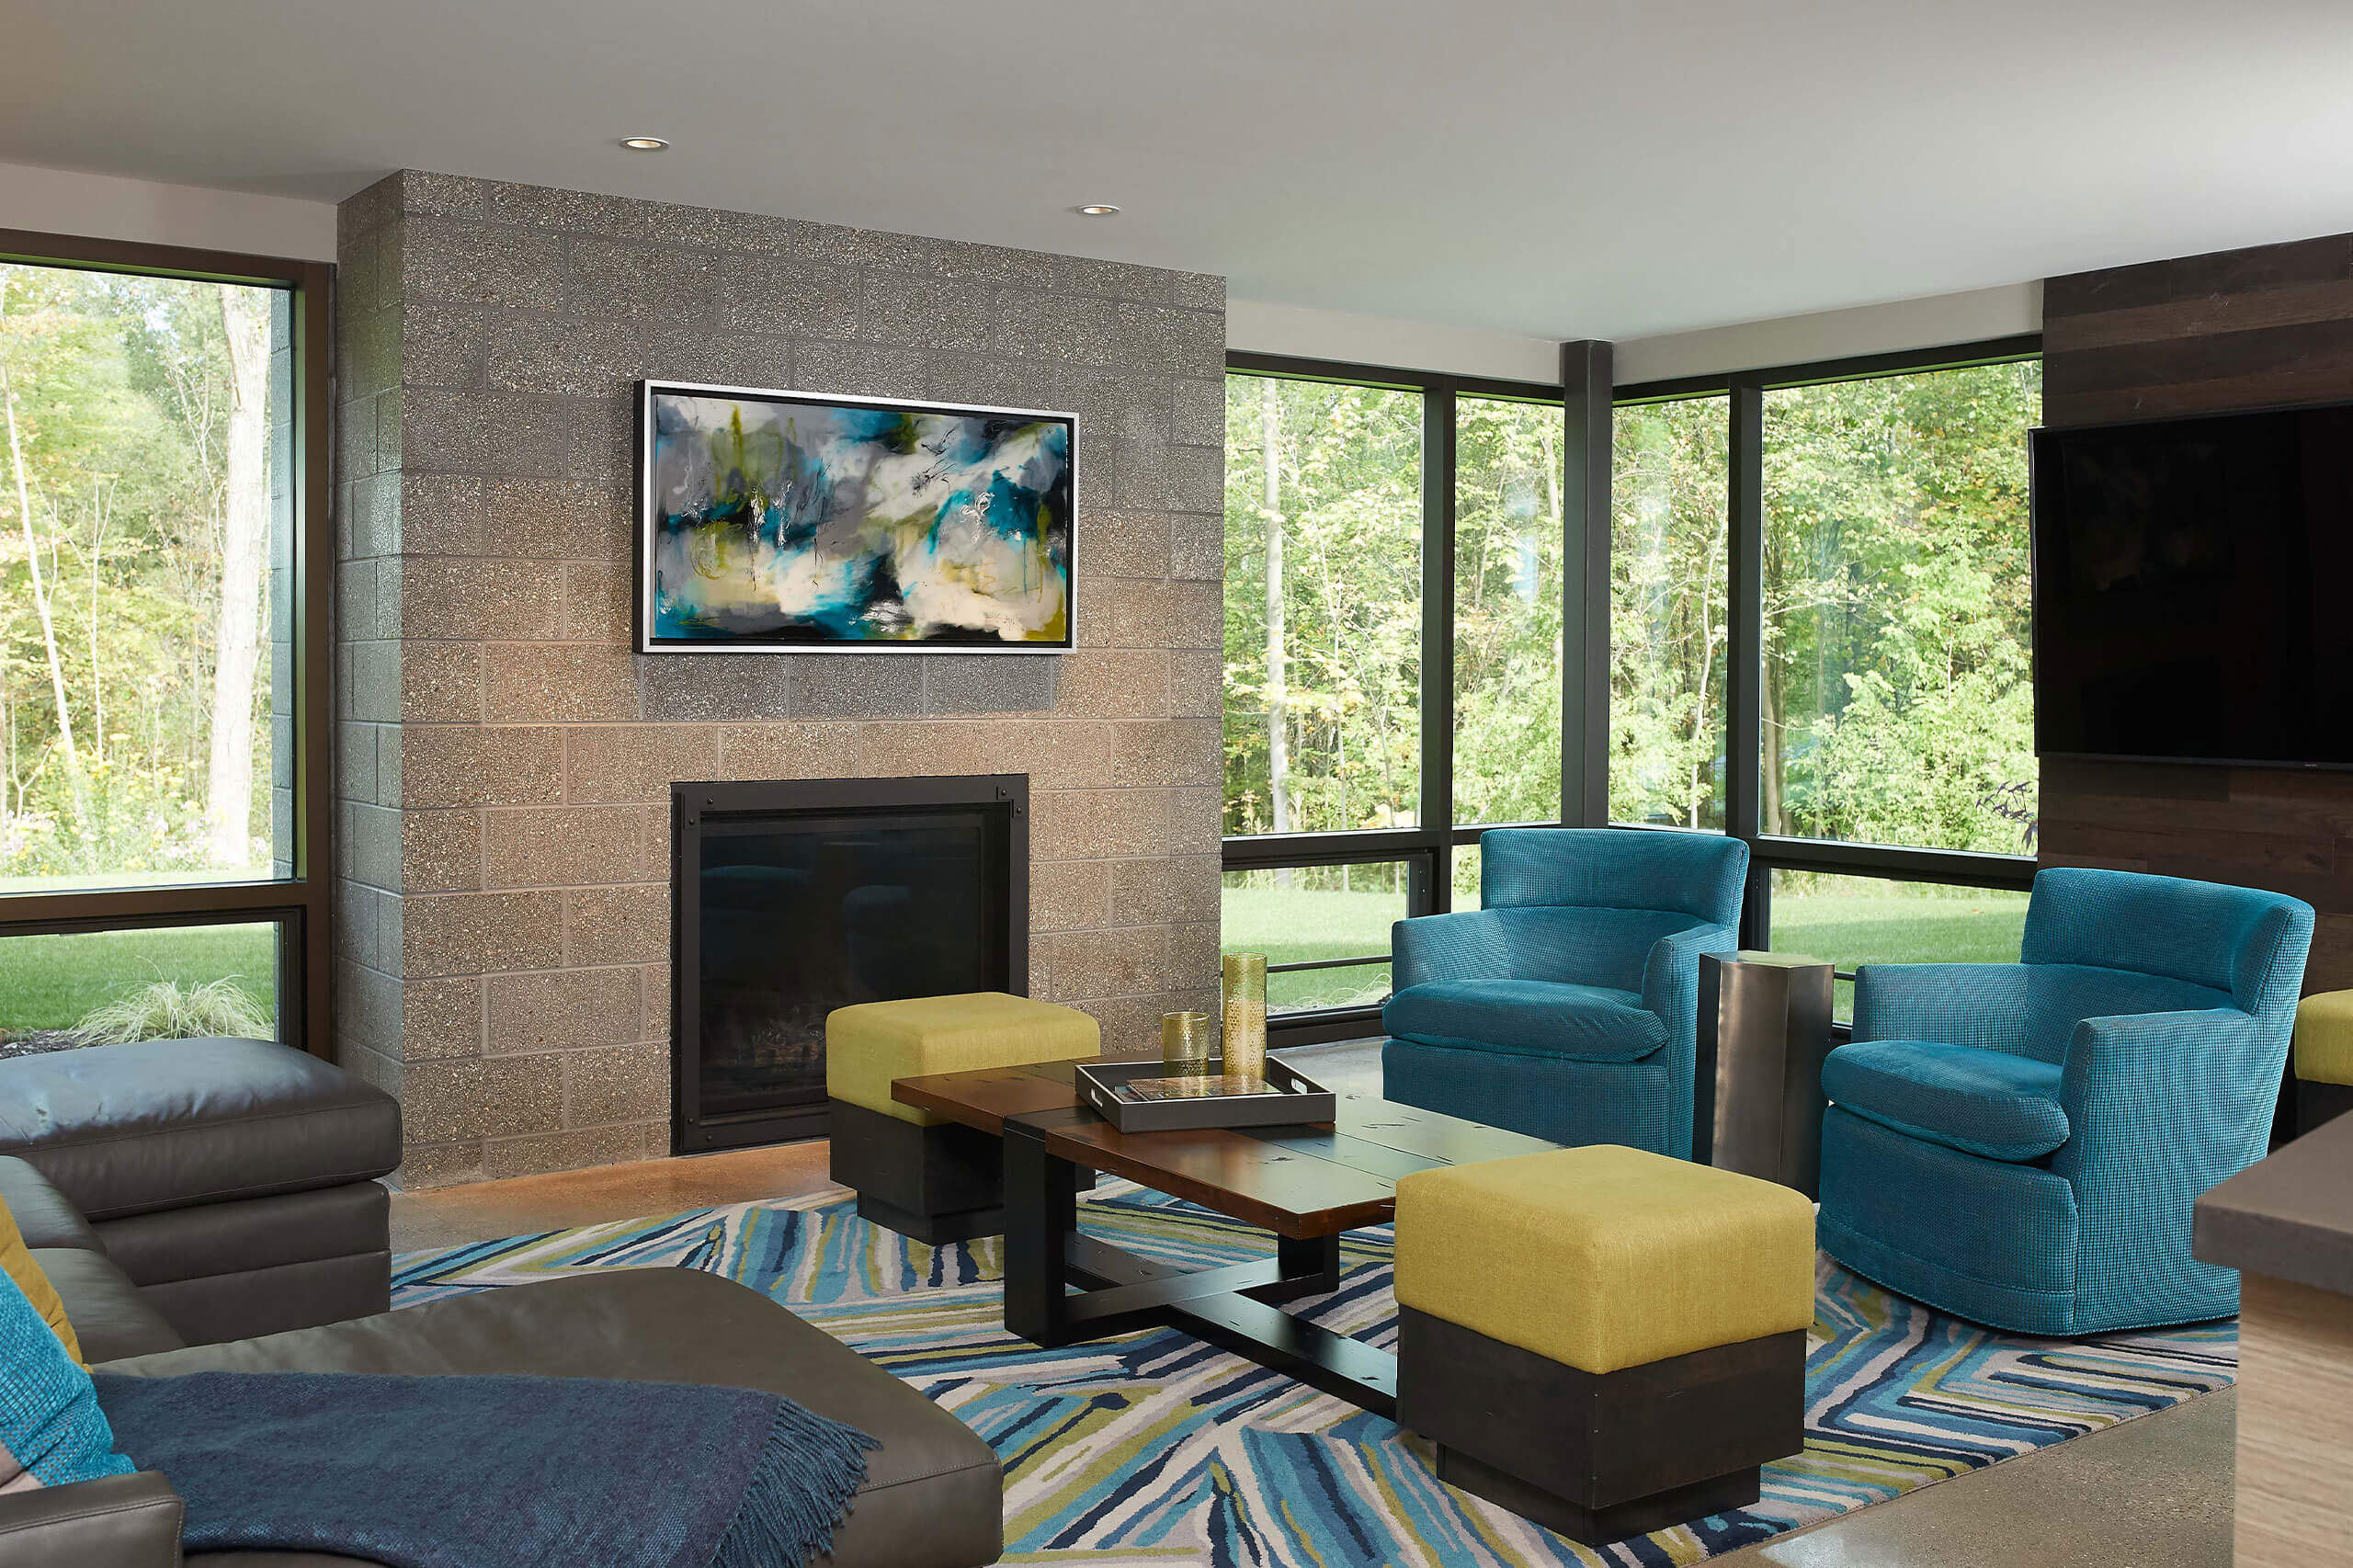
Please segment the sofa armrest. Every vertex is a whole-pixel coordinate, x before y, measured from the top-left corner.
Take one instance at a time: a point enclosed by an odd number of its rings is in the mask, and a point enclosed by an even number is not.
[[[163,1473],[142,1471],[0,1494],[0,1568],[50,1568],[69,1562],[78,1568],[179,1568],[185,1506]]]
[[[1852,1038],[1855,1041],[1919,1040],[2019,1053],[2024,1044],[2030,971],[2028,965],[1993,963],[1861,964],[1856,971]]]

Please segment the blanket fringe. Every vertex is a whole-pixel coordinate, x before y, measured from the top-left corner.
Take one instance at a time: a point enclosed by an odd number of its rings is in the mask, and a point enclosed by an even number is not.
[[[800,1568],[831,1553],[834,1537],[868,1471],[867,1451],[881,1446],[878,1440],[859,1430],[813,1415],[789,1400],[780,1404],[737,1514],[711,1560],[710,1568]]]

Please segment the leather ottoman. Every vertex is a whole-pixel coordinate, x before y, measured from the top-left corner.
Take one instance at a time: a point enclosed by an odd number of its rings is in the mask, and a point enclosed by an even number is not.
[[[1003,1233],[1002,1152],[998,1139],[893,1100],[892,1085],[897,1078],[1094,1058],[1100,1050],[1099,1028],[1095,1018],[1078,1010],[1002,993],[977,993],[854,1005],[835,1010],[827,1018],[826,1066],[832,1178],[857,1192],[859,1217],[932,1246]]]
[[[399,1107],[388,1095],[330,1063],[279,1043],[205,1038],[98,1046],[0,1062],[0,1152],[32,1165],[87,1221],[104,1253],[181,1337],[195,1345],[382,1312],[389,1304],[388,1192],[375,1180],[400,1163]]]

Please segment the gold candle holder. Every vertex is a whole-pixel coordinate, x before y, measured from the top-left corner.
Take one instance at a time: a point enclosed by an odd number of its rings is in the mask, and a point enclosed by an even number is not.
[[[1162,1060],[1165,1068],[1170,1076],[1202,1076],[1208,1073],[1211,1054],[1211,1022],[1208,1014],[1195,1010],[1165,1013],[1162,1023]]]
[[[1266,1070],[1267,1000],[1267,961],[1264,954],[1224,954],[1222,960],[1222,1020],[1224,1072],[1230,1075],[1263,1080]]]

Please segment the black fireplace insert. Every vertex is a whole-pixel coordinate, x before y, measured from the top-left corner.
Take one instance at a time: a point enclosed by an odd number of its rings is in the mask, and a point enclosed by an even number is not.
[[[673,972],[674,1151],[682,1153],[825,1136],[824,1021],[834,1009],[857,1003],[986,990],[1028,994],[1028,793],[1026,774],[975,777],[682,784],[673,785]]]

